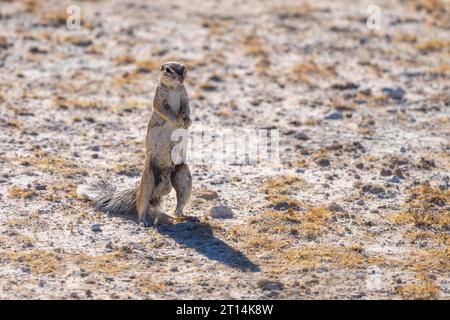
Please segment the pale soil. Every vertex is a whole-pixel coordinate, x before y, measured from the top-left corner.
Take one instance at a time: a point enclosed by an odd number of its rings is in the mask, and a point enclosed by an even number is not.
[[[66,5],[73,2],[32,0],[0,2],[0,298],[189,299],[239,298],[266,299],[353,299],[450,298],[449,205],[450,12],[449,1],[377,1],[381,8],[381,29],[372,32],[366,27],[367,8],[373,1],[230,1],[80,1],[83,29],[74,32],[65,28]],[[137,182],[144,155],[143,142],[160,63],[169,59],[187,63],[190,78],[187,83],[193,118],[211,129],[273,128],[279,130],[283,170],[271,171],[269,166],[196,164],[193,168],[194,194],[186,213],[200,218],[201,223],[180,222],[155,228],[142,228],[130,217],[114,217],[95,211],[88,202],[76,198],[75,187],[88,176],[100,174],[111,178],[120,188]],[[207,219],[210,207],[225,204],[233,210],[233,219]],[[402,87],[407,94],[399,100],[387,97],[382,87]],[[172,195],[164,207],[171,215],[175,203]],[[341,119],[326,120],[327,115],[340,109]],[[413,193],[419,194],[414,205],[410,200]],[[413,215],[414,207],[421,215]]]

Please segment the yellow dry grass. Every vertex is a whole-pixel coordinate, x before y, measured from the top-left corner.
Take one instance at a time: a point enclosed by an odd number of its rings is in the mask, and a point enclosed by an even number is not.
[[[442,75],[450,75],[450,64],[440,64],[435,67],[431,68],[430,72],[431,74]]]
[[[301,215],[301,230],[303,230],[309,234],[318,234],[322,232],[331,215],[329,211],[322,207],[317,208],[312,208],[307,211]]]
[[[281,255],[281,257],[286,259],[286,263],[290,266],[294,266],[302,268],[314,268],[321,264],[330,264],[338,268],[345,268],[358,267],[366,264],[367,260],[361,253],[360,247],[345,247],[335,246],[319,245],[313,244],[315,245],[310,245],[285,251]]]
[[[270,231],[276,234],[283,234],[288,237],[293,235],[296,236],[309,238],[321,234],[325,229],[325,227],[331,215],[331,213],[325,209],[320,207],[318,208],[312,208],[303,213],[290,208],[285,211],[277,211],[271,210],[263,212],[261,216],[254,219],[260,231]]]
[[[298,157],[300,158],[287,159],[283,161],[283,165],[285,165],[289,167],[290,168],[306,168],[310,167],[310,162],[308,158],[304,157]]]
[[[430,281],[428,281],[424,283],[414,284],[407,284],[396,288],[396,291],[401,294],[404,298],[411,299],[433,299],[437,298],[440,291],[439,287]]]
[[[58,45],[62,45],[67,44],[77,45],[90,46],[92,43],[89,36],[83,35],[64,34],[66,35],[61,35],[55,38],[56,41]]]
[[[312,59],[307,61],[295,64],[290,68],[289,73],[289,78],[295,82],[300,82],[311,83],[314,77],[319,77],[319,78],[336,76],[337,74],[335,66],[331,65],[323,65],[317,63]]]
[[[444,11],[446,10],[446,6],[442,0],[414,0],[413,3],[416,9],[419,10],[424,10],[428,12],[439,11],[443,10]]]
[[[394,34],[393,39],[396,42],[417,43],[417,36],[413,34],[400,32],[401,33],[398,33]]]
[[[234,227],[228,235],[232,239],[239,242],[242,247],[253,252],[254,254],[271,252],[277,255],[287,249],[295,247],[295,241],[302,237],[309,237],[312,235],[317,235],[323,232],[331,214],[325,208],[312,208],[304,212],[300,212],[291,208],[283,212],[279,211],[270,210],[263,212],[260,216],[249,219],[247,225]]]
[[[91,109],[106,109],[109,107],[108,104],[101,100],[93,98],[82,97],[78,98],[57,96],[53,98],[53,105],[58,108],[68,108]]]
[[[255,65],[255,70],[259,76],[269,76],[271,72],[271,62],[270,62],[268,50],[266,49],[266,45],[263,40],[259,37],[255,35],[250,35],[245,37],[243,42],[245,49],[245,53],[252,56],[257,57],[257,61]]]
[[[122,54],[124,55],[119,55],[115,57],[114,56],[114,61],[118,64],[120,65],[125,64],[133,64],[136,62],[136,58],[135,57],[128,54]]]
[[[140,68],[150,71],[159,71],[162,64],[162,62],[157,60],[149,59],[145,60],[140,60],[136,61],[136,65]]]
[[[446,247],[441,249],[433,249],[416,251],[411,253],[409,260],[405,262],[405,266],[410,270],[417,272],[439,272],[437,273],[448,272],[450,269],[450,248]]]
[[[75,264],[81,269],[86,272],[97,272],[114,275],[127,269],[128,265],[125,259],[125,254],[119,251],[97,255],[89,255],[81,252],[67,253],[56,253],[52,251],[40,249],[35,249],[28,251],[0,252],[0,256],[20,266],[26,265],[32,274],[65,273],[69,264]]]
[[[449,47],[450,41],[441,39],[435,38],[434,39],[430,39],[419,43],[416,46],[417,50],[423,53],[435,51],[438,51]]]
[[[136,280],[136,284],[139,288],[142,293],[145,294],[156,292],[164,291],[167,287],[164,283],[155,280],[155,276],[143,275],[144,276],[139,276]]]
[[[10,261],[12,261],[21,265],[25,265],[29,267],[31,273],[36,274],[44,274],[64,271],[66,267],[64,263],[61,261],[61,257],[53,252],[45,250],[38,249],[34,249],[30,251],[0,252],[0,257],[3,257]]]
[[[40,21],[45,24],[54,25],[63,25],[65,26],[68,20],[70,14],[66,11],[66,7],[62,10],[42,10],[40,13]],[[95,26],[87,20],[85,16],[83,16],[83,10],[80,13],[80,23],[82,28],[92,29]],[[36,7],[34,3],[36,1],[28,1],[27,10],[35,11]]]
[[[58,97],[53,98],[53,106],[57,108],[83,109],[107,110],[113,112],[119,112],[125,109],[149,109],[151,102],[149,99],[135,98],[124,99],[119,102],[112,102],[104,99],[100,99],[92,97],[82,97],[80,98],[56,96]],[[115,79],[121,81],[129,81],[125,79],[120,80],[121,75]],[[80,117],[75,115],[74,118],[75,121],[79,121]]]
[[[8,195],[12,198],[21,198],[28,199],[36,195],[36,192],[35,191],[19,187],[20,186],[13,186],[9,191]]]
[[[80,168],[77,164],[73,163],[66,159],[53,155],[47,153],[40,149],[36,149],[32,155],[20,158],[22,165],[33,166],[37,168],[42,170],[56,173],[69,174],[83,173],[85,171]]]
[[[265,199],[271,203],[274,207],[281,204],[282,202],[286,206],[290,208],[298,208],[296,209],[303,207],[304,205],[301,201],[289,196],[282,194],[270,194],[265,197]]]
[[[313,12],[314,8],[308,3],[304,3],[299,5],[293,6],[287,6],[275,8],[274,11],[278,13],[281,16],[287,18],[299,18],[312,12]]]
[[[131,72],[125,72],[118,75],[113,78],[113,83],[117,86],[123,86],[131,84],[140,79],[143,77],[141,73],[136,70],[135,70]]]
[[[94,256],[90,255],[80,254],[73,257],[73,262],[79,266],[83,270],[87,272],[96,272],[110,274],[116,274],[121,272],[125,270],[128,266],[125,259],[126,258],[124,253],[118,251]]]
[[[279,175],[268,178],[262,185],[262,190],[267,194],[285,194],[290,192],[298,188],[304,187],[306,183],[303,179],[298,176],[286,174],[282,174],[284,175]]]
[[[230,22],[228,21],[217,19],[202,19],[200,22],[202,26],[208,29],[209,33],[213,36],[221,36],[225,34],[229,29],[230,25]]]
[[[438,188],[433,188],[429,183],[425,183],[418,188],[412,190],[411,194],[407,201],[408,211],[400,217],[404,219],[404,222],[412,222],[420,226],[436,226],[446,228],[450,227],[450,212],[447,207],[450,201],[450,190],[442,190]]]
[[[65,25],[68,18],[68,14],[65,10],[61,10],[57,11],[53,10],[53,11],[46,10],[42,12],[41,17],[41,22],[43,22],[49,24],[58,24]]]

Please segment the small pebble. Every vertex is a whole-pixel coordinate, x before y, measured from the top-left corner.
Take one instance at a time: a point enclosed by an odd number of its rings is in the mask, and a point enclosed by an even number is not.
[[[101,230],[101,225],[99,224],[93,224],[91,227],[91,231],[96,232],[100,232]]]
[[[301,140],[305,141],[311,139],[303,132],[299,132],[295,134],[294,137],[295,138],[299,140]]]
[[[391,98],[393,99],[400,100],[403,98],[406,93],[403,89],[399,87],[393,88],[386,87],[382,89],[382,93],[383,92]]]
[[[392,178],[388,180],[388,182],[395,183],[400,183],[400,178],[396,176],[393,176]]]
[[[210,209],[209,214],[212,218],[220,219],[224,219],[231,218],[234,216],[232,211],[228,206],[222,205],[218,205],[220,206],[215,206]]]
[[[322,167],[326,167],[330,166],[330,161],[328,159],[324,158],[320,159],[317,162],[318,165]]]
[[[330,113],[323,118],[326,120],[339,120],[343,119],[342,113],[337,111],[335,111]]]
[[[284,289],[284,285],[281,282],[277,281],[273,281],[266,279],[262,279],[257,281],[257,286],[263,290],[266,291],[275,291],[273,290],[279,291]]]

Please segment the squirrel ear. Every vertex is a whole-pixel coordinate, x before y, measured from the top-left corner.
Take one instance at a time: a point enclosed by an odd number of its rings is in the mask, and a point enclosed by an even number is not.
[[[164,65],[162,65],[160,71],[163,71]]]

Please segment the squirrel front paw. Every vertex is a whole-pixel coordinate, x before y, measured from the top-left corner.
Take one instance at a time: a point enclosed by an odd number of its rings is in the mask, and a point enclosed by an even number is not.
[[[187,129],[191,126],[192,122],[190,118],[189,117],[185,117],[187,118],[184,118],[184,128]]]
[[[182,127],[186,129],[188,129],[190,126],[192,122],[190,118],[185,116],[182,114],[180,114],[177,118],[178,127]]]

